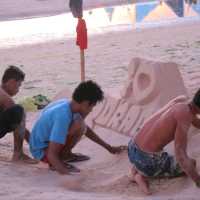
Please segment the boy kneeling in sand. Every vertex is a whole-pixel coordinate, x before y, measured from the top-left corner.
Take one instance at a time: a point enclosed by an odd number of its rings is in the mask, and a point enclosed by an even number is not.
[[[100,138],[84,123],[84,119],[92,110],[95,105],[99,102],[103,100],[103,93],[101,89],[97,84],[92,81],[87,81],[79,84],[77,88],[74,90],[71,101],[64,99],[59,100],[52,103],[47,106],[42,112],[40,116],[36,122],[32,130],[30,137],[30,150],[34,158],[49,163],[50,166],[62,174],[67,174],[70,172],[76,172],[81,171],[70,164],[66,163],[70,160],[79,161],[87,160],[90,158],[87,156],[72,153],[72,148],[75,146],[82,136],[84,134],[90,139],[100,145],[106,149],[112,154],[119,153],[125,148],[122,146],[111,146],[105,142]]]
[[[17,94],[22,83],[24,81],[25,75],[18,67],[13,66],[9,66],[5,71],[2,78],[0,90],[0,138],[4,137],[8,132],[14,132],[14,146],[13,161],[24,161],[30,163],[35,163],[35,161],[28,157],[23,151],[23,143],[24,137],[28,136],[28,130],[25,129],[25,115],[24,110],[20,105],[16,105],[12,97],[16,95]]]
[[[140,189],[147,194],[151,193],[149,189],[147,178],[150,177],[177,177],[185,174],[189,176],[195,183],[199,188],[200,184],[200,177],[196,169],[196,161],[188,156],[186,151],[187,145],[187,133],[189,129],[190,125],[194,125],[196,128],[200,129],[200,119],[197,117],[200,113],[200,90],[198,90],[191,102],[187,102],[187,99],[183,96],[178,97],[172,100],[164,107],[147,120],[136,136],[129,142],[128,149],[128,154],[130,162],[133,164],[132,171],[133,180],[137,183]],[[175,154],[177,161],[176,162],[174,157],[163,151],[163,148],[174,139],[175,145]]]

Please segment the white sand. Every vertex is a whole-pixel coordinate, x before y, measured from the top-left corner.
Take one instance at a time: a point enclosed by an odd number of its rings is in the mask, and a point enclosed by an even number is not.
[[[12,144],[12,136],[8,135],[0,141],[1,150],[0,152],[1,184],[0,199],[12,199],[29,200],[41,199],[46,200],[61,199],[87,200],[91,199],[95,200],[102,199],[108,200],[119,199],[157,199],[161,200],[170,199],[199,199],[200,191],[188,178],[180,178],[169,180],[155,180],[151,184],[154,195],[146,198],[138,189],[135,184],[130,182],[128,178],[130,166],[126,154],[115,156],[110,154],[100,147],[84,138],[76,148],[77,152],[84,153],[91,156],[91,160],[84,163],[77,164],[82,170],[81,175],[67,176],[63,176],[59,175],[55,172],[50,172],[45,164],[40,164],[32,166],[28,165],[18,165],[8,162],[11,156]],[[197,74],[193,71],[199,71],[200,65],[200,34],[199,29],[200,23],[189,23],[175,26],[128,32],[116,32],[90,37],[90,45],[86,55],[87,77],[96,79],[105,89],[117,87],[123,84],[127,76],[127,66],[131,58],[135,56],[140,56],[165,61],[173,61],[178,63],[186,85],[189,88],[196,88],[199,82],[197,78],[195,87],[191,85],[192,75]],[[28,96],[39,93],[47,94],[52,97],[59,91],[67,86],[72,89],[79,80],[79,75],[77,72],[79,68],[79,50],[74,44],[74,39],[68,40],[63,39],[58,41],[0,49],[0,69],[1,75],[7,64],[23,65],[23,68],[27,75],[26,80],[18,97]],[[107,141],[113,144],[126,144],[129,138],[111,132],[111,131],[98,128],[96,131]],[[199,169],[199,154],[200,150],[199,145],[200,140],[197,134],[190,142],[189,148],[192,155],[197,159]],[[29,116],[28,127],[31,127],[34,117]],[[193,91],[189,91],[190,97]],[[26,149],[28,152],[28,145]]]

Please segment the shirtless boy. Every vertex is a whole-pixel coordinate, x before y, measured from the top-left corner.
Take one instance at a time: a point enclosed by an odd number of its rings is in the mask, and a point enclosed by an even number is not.
[[[4,137],[8,132],[14,132],[14,146],[13,161],[18,161],[22,160],[24,161],[31,162],[34,160],[31,160],[28,156],[24,154],[23,149],[23,141],[25,134],[28,130],[25,129],[25,120],[24,109],[19,105],[15,104],[14,100],[11,98],[14,96],[19,92],[19,89],[21,85],[24,80],[25,76],[24,72],[19,69],[18,67],[14,66],[9,66],[5,71],[2,77],[2,79],[0,89],[0,138]]]
[[[72,100],[62,99],[54,102],[48,105],[42,112],[40,116],[36,122],[31,133],[30,138],[30,150],[34,158],[48,163],[50,167],[54,169],[58,172],[62,174],[67,174],[71,172],[79,172],[79,169],[68,163],[70,159],[81,161],[89,159],[90,158],[84,155],[79,155],[72,153],[72,149],[78,142],[83,134],[90,139],[103,147],[111,153],[119,153],[126,147],[122,146],[112,146],[108,144],[104,141],[84,123],[84,119],[92,110],[95,105],[103,100],[103,92],[99,86],[95,82],[91,81],[86,81],[79,84],[77,88],[73,91]]]
[[[187,155],[187,134],[190,126],[192,125],[199,129],[200,129],[200,120],[197,115],[200,115],[200,90],[198,90],[191,102],[187,101],[186,97],[182,96],[176,98],[171,101],[164,107],[147,120],[134,138],[131,139],[128,146],[128,154],[130,162],[133,164],[132,169],[132,173],[133,179],[138,185],[141,190],[147,194],[151,194],[149,187],[148,181],[148,177],[154,178],[155,177],[177,177],[185,174],[191,178],[198,187],[200,186],[200,177],[196,169],[196,161]],[[175,157],[174,157],[163,151],[163,148],[172,141],[174,141],[175,147]]]

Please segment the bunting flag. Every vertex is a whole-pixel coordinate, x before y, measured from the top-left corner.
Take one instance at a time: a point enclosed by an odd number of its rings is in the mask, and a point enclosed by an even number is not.
[[[81,18],[79,18],[78,21],[77,28],[76,26],[77,38],[76,43],[80,48],[82,50],[87,49],[88,38],[87,37],[87,29],[85,20]]]

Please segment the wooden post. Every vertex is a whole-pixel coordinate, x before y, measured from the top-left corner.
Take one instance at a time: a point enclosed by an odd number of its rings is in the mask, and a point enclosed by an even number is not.
[[[81,69],[81,81],[85,81],[85,61],[84,50],[80,49],[80,55]]]

